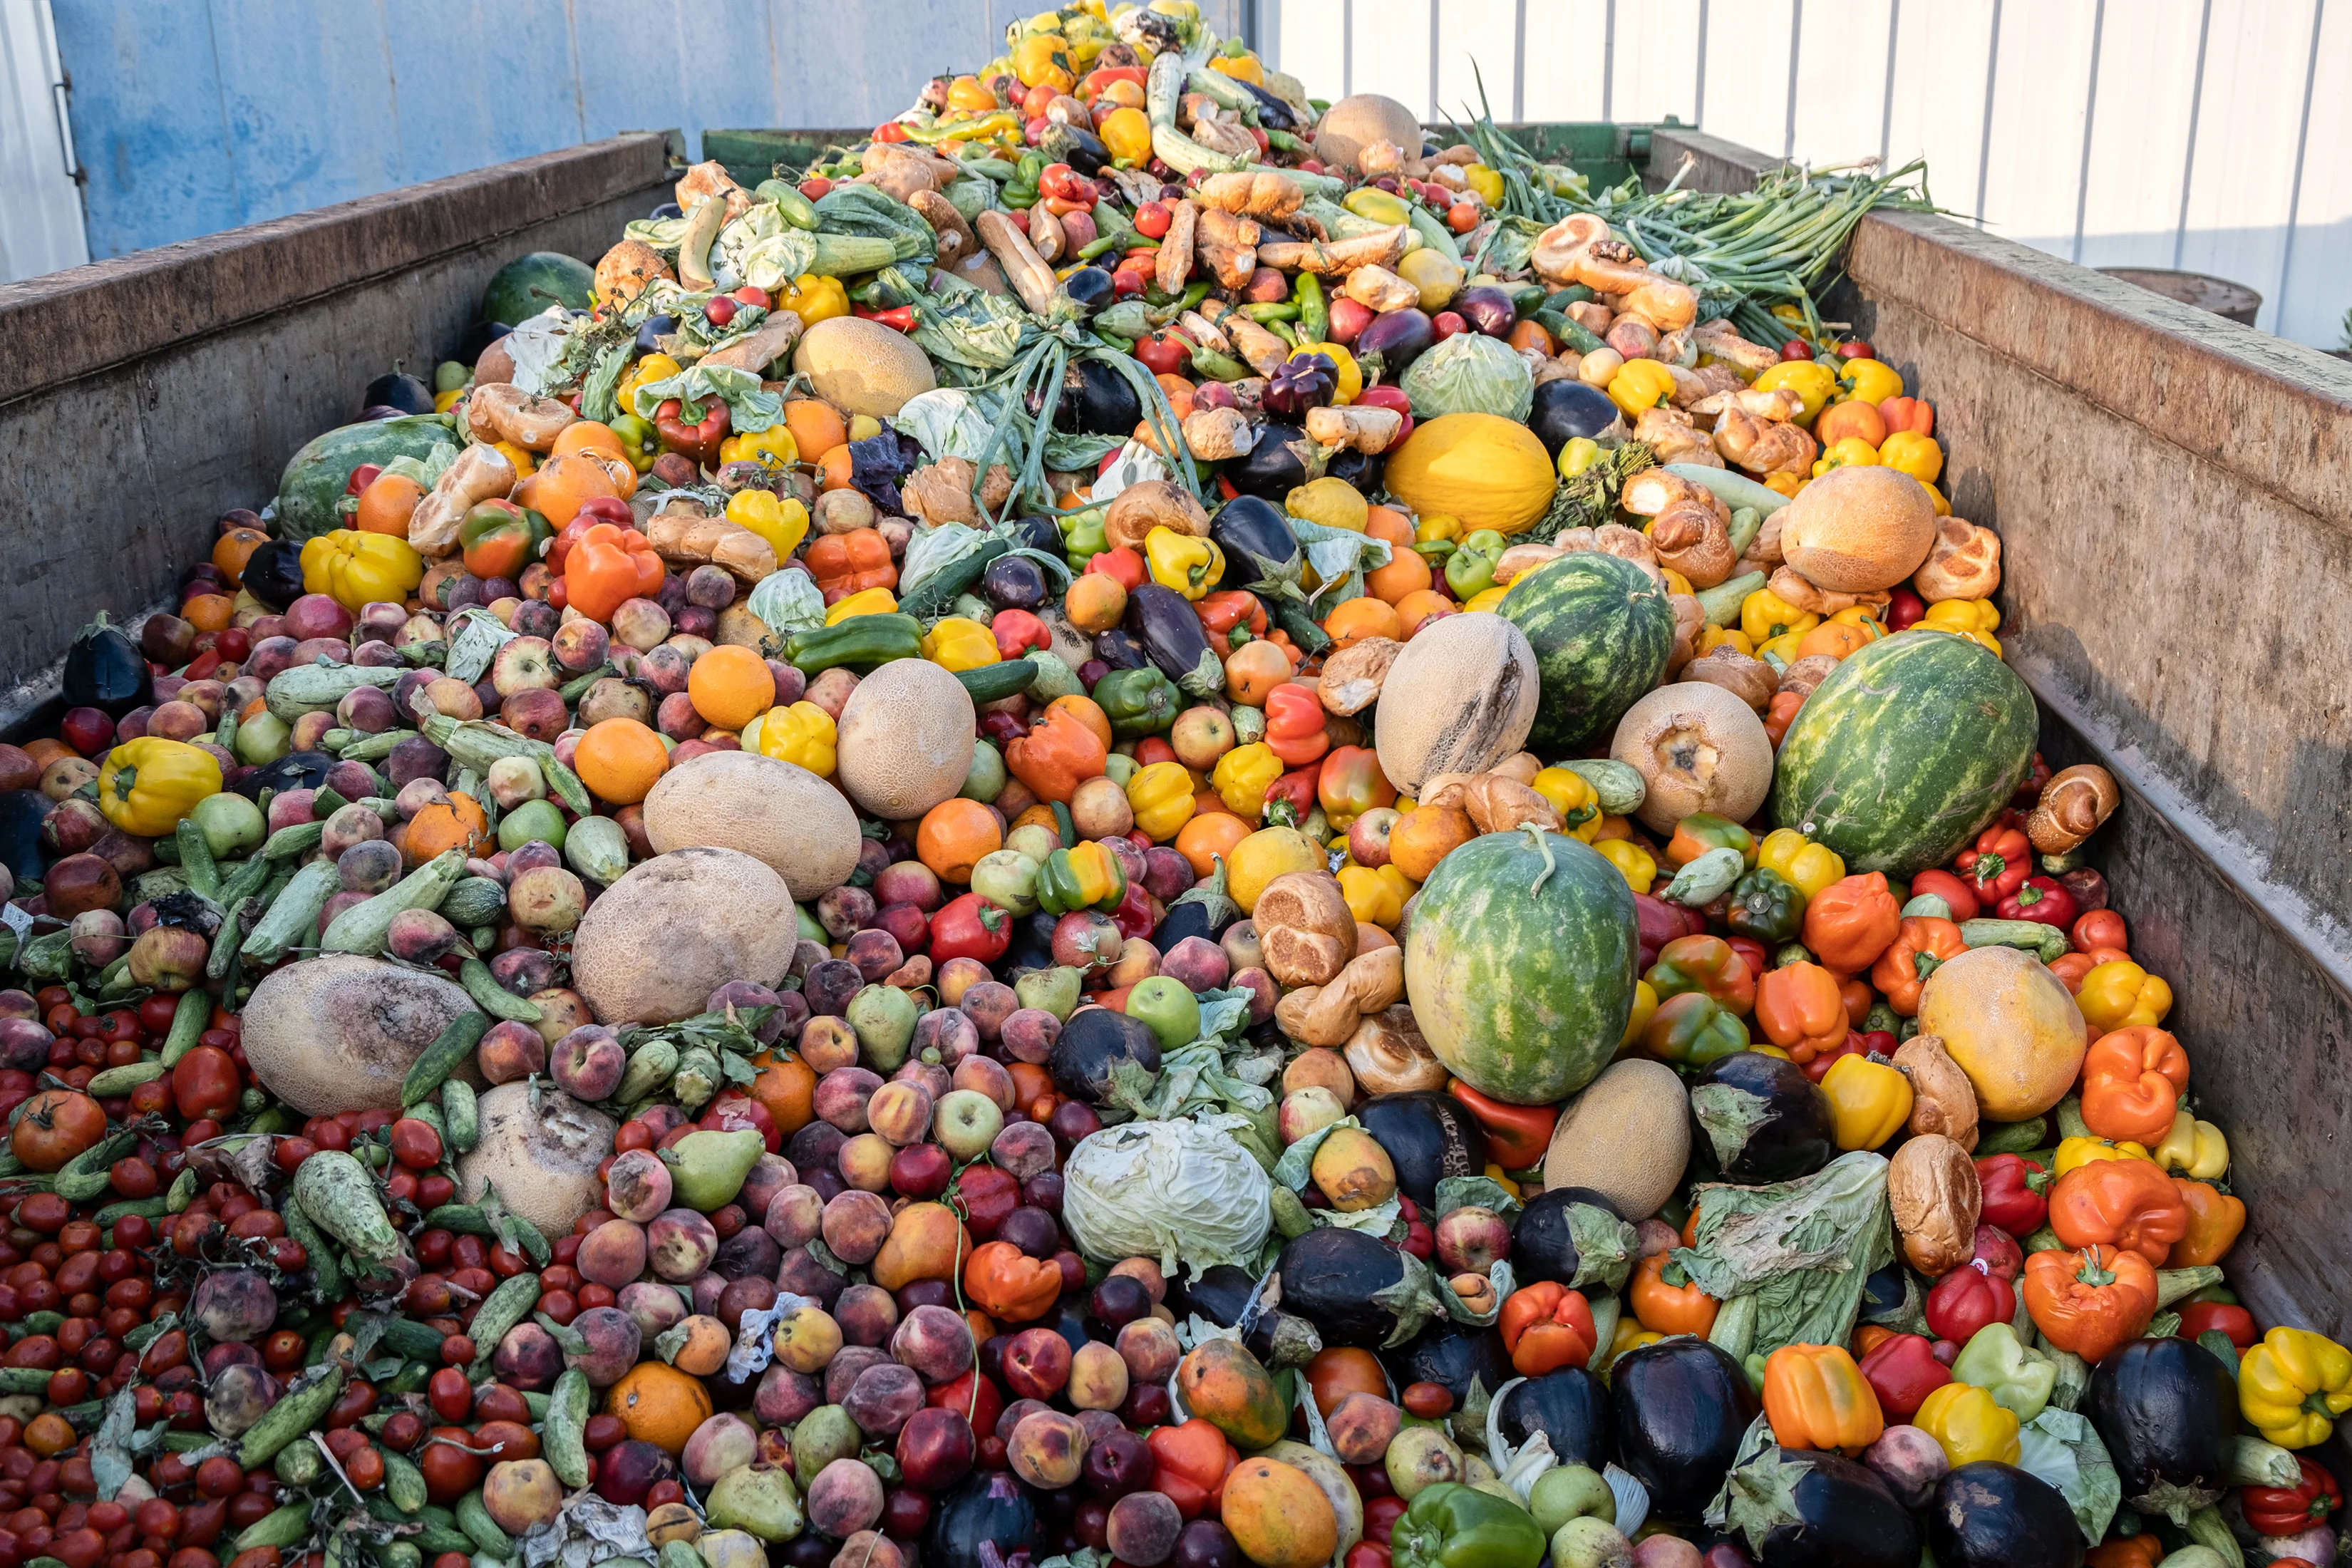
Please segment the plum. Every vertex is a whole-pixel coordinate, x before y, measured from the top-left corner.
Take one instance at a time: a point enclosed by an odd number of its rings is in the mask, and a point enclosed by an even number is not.
[[[746,1226],[720,1242],[710,1267],[730,1284],[753,1279],[772,1283],[773,1274],[782,1261],[782,1248],[763,1228]]]
[[[1118,1560],[1139,1568],[1154,1568],[1172,1556],[1184,1524],[1177,1504],[1169,1496],[1156,1491],[1141,1490],[1129,1492],[1111,1504],[1106,1526],[1106,1544]]]
[[[939,1492],[964,1478],[973,1464],[976,1446],[971,1426],[961,1410],[927,1407],[912,1414],[898,1432],[895,1453],[908,1485],[924,1492]]]
[[[652,1487],[674,1476],[676,1464],[668,1453],[650,1442],[630,1437],[598,1455],[595,1490],[604,1500],[621,1507],[642,1505]]]
[[[755,1162],[735,1200],[746,1215],[764,1215],[775,1193],[798,1183],[799,1179],[794,1166],[782,1155],[763,1152]]]
[[[1002,1349],[1001,1382],[1020,1399],[1046,1402],[1059,1394],[1070,1379],[1074,1356],[1069,1342],[1055,1330],[1041,1327],[1024,1330],[1011,1337]]]

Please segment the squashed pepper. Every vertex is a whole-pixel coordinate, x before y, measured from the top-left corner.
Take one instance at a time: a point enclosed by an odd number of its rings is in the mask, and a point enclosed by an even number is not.
[[[1439,1482],[1420,1491],[1393,1527],[1391,1539],[1393,1568],[1537,1568],[1548,1543],[1531,1514],[1517,1503],[1455,1482]]]
[[[199,746],[155,736],[142,736],[117,745],[108,752],[99,773],[99,808],[108,822],[123,832],[152,839],[171,833],[200,801],[222,791],[224,776],[218,760]]]
[[[1549,767],[1538,772],[1530,785],[1561,815],[1564,833],[1588,844],[1592,843],[1601,826],[1602,815],[1592,785],[1579,774],[1565,767]]]
[[[1002,661],[992,628],[963,616],[950,616],[942,618],[921,640],[921,657],[952,672],[983,668]]]
[[[1381,769],[1376,752],[1367,747],[1343,746],[1331,751],[1323,758],[1317,783],[1318,801],[1334,829],[1345,830],[1364,812],[1394,805],[1397,792]]]
[[[1759,843],[1746,828],[1723,817],[1702,812],[1682,818],[1665,847],[1665,860],[1678,868],[1716,848],[1727,848],[1738,851],[1746,867],[1755,866],[1759,853]]]
[[[1915,1096],[1909,1080],[1897,1068],[1860,1056],[1842,1057],[1822,1078],[1820,1087],[1830,1106],[1833,1142],[1842,1151],[1876,1150],[1904,1126],[1911,1112]]]
[[[305,593],[326,595],[354,615],[370,602],[404,600],[423,580],[424,558],[401,537],[339,528],[304,542],[299,554]]]
[[[1504,1304],[1496,1326],[1515,1368],[1522,1376],[1538,1377],[1564,1367],[1585,1367],[1596,1347],[1597,1331],[1586,1297],[1552,1280],[1533,1283],[1514,1291]]]
[[[2086,1022],[2104,1032],[2138,1026],[2153,1026],[2161,1023],[2171,1007],[2172,996],[2168,984],[2129,960],[2116,960],[2095,966],[2084,976],[2075,1001]]]
[[[1285,771],[1282,760],[1263,741],[1234,748],[1218,760],[1212,773],[1212,784],[1227,808],[1243,818],[1255,821],[1263,814],[1267,792]]]
[[[1885,1428],[1885,1418],[1873,1384],[1842,1345],[1790,1344],[1773,1351],[1765,1362],[1762,1394],[1764,1412],[1777,1444],[1788,1448],[1856,1453],[1878,1440]]]
[[[1935,1438],[1953,1468],[1986,1460],[2013,1465],[2021,1458],[2020,1423],[2016,1415],[1995,1401],[1990,1392],[1956,1381],[1935,1390],[1922,1403],[1910,1423]]]
[[[1935,441],[1926,435],[1899,431],[1888,435],[1878,448],[1880,461],[1885,466],[1908,475],[1924,485],[1933,485],[1939,477],[1943,468],[1943,453]]]
[[[491,499],[478,503],[468,510],[459,526],[458,543],[467,570],[477,577],[517,578],[527,564],[539,558],[539,546],[552,535],[544,516],[509,500]]]
[[[1329,747],[1327,716],[1316,687],[1292,680],[1276,686],[1269,692],[1265,705],[1265,731],[1264,742],[1276,758],[1288,767],[1300,767],[1322,758]]]
[[[2247,1222],[2245,1203],[2202,1182],[2176,1177],[2171,1180],[2189,1216],[2188,1229],[2168,1254],[2164,1267],[2174,1269],[2219,1264],[2231,1251]]]
[[[1870,965],[1870,979],[1894,1012],[1906,1018],[1916,1016],[1925,982],[1944,963],[1968,951],[1956,923],[1925,915],[1901,919],[1896,937]]]
[[[2029,1314],[2044,1341],[2094,1363],[2144,1331],[2155,1311],[2157,1283],[2154,1268],[2142,1255],[2101,1245],[2075,1250],[2053,1249],[2032,1253],[2026,1261],[2022,1291]]]
[[[1664,403],[1674,391],[1675,382],[1671,370],[1662,363],[1645,357],[1625,361],[1605,388],[1607,395],[1629,418],[1635,418],[1647,410]]]
[[[1791,635],[1801,636],[1820,625],[1822,616],[1790,605],[1767,588],[1749,593],[1740,603],[1740,629],[1754,647],[1759,648],[1776,639]]]
[[[1900,907],[1882,873],[1874,871],[1843,877],[1808,899],[1801,940],[1822,965],[1841,974],[1854,974],[1870,968],[1900,935]],[[1951,940],[1958,941],[1956,926]]]
[[[1969,1341],[1951,1367],[1953,1379],[1984,1390],[2022,1424],[2032,1421],[2048,1404],[2055,1384],[2056,1365],[2045,1356],[2022,1344],[2011,1322],[2000,1321],[1980,1328]]]
[[[1954,861],[1958,869],[1966,875],[1981,905],[1993,905],[2015,892],[2032,873],[2032,848],[2021,829],[1999,821],[1980,833],[1970,847],[1961,852]]]
[[[730,499],[725,512],[727,520],[752,531],[770,543],[780,563],[789,559],[806,536],[810,522],[807,508],[796,498],[780,500],[773,492],[750,488]],[[781,426],[761,436],[787,434]]]
[[[1189,601],[1199,601],[1223,574],[1224,562],[1222,548],[1207,538],[1182,534],[1164,526],[1154,526],[1145,537],[1145,551],[1152,581],[1172,590]]]
[[[608,622],[615,610],[629,598],[657,595],[666,574],[664,564],[646,537],[635,530],[602,522],[590,528],[569,550],[562,573],[568,607],[598,623]]]
[[[739,461],[753,462],[772,472],[780,472],[799,459],[797,444],[787,426],[780,424],[765,430],[730,436],[720,443],[719,457],[722,464]]]
[[[1410,885],[1392,866],[1374,869],[1359,866],[1346,866],[1337,874],[1341,891],[1352,915],[1360,922],[1392,930],[1401,917],[1402,900],[1410,894]]]
[[[758,750],[761,754],[792,763],[823,777],[831,777],[835,770],[837,746],[836,726],[830,713],[814,703],[802,700],[786,707],[772,708],[759,722]]]
[[[1750,1040],[1741,1017],[1723,1006],[1703,991],[1692,990],[1664,998],[1642,1032],[1642,1050],[1659,1060],[1687,1073],[1700,1073],[1721,1058],[1748,1048]]]
[[[1060,1273],[1051,1260],[1032,1258],[1006,1241],[989,1241],[975,1247],[967,1258],[963,1273],[964,1292],[984,1311],[1003,1322],[1024,1322],[1045,1316],[1060,1292]]]
[[[2283,1327],[2274,1327],[2241,1359],[2238,1384],[2242,1416],[2268,1441],[2291,1449],[2309,1447],[2327,1440],[2337,1418],[2352,1406],[2352,1351],[2315,1331]]]
[[[1917,1333],[1892,1333],[1866,1352],[1859,1364],[1862,1374],[1869,1383],[1885,1415],[1899,1422],[1909,1422],[1929,1394],[1953,1381],[1952,1373],[1936,1358],[1931,1342]]]
[[[1663,1001],[1685,993],[1702,993],[1730,1012],[1745,1015],[1755,1004],[1757,982],[1752,971],[1734,949],[1721,939],[1706,935],[1678,937],[1660,948],[1657,959],[1644,976]]]
[[[2215,1123],[2195,1118],[2187,1109],[2177,1110],[2171,1128],[2149,1153],[2161,1168],[2203,1181],[2217,1180],[2227,1173],[2231,1158],[2226,1136]]]
[[[1066,707],[1050,707],[1041,721],[1006,745],[1006,763],[1009,771],[1042,800],[1067,804],[1082,782],[1107,773],[1108,746],[1084,720]]]
[[[1001,609],[995,613],[988,626],[1001,658],[1007,660],[1022,657],[1032,650],[1051,651],[1053,636],[1039,618],[1026,610]]]
[[[1882,466],[1877,449],[1858,437],[1846,437],[1836,441],[1824,449],[1811,469],[1811,478],[1819,478],[1840,468]]]
[[[2170,1179],[2152,1161],[2142,1159],[2092,1161],[2060,1175],[2050,1190],[2048,1224],[2063,1246],[2079,1249],[2097,1243],[2139,1253],[2153,1266],[2161,1266],[2168,1252],[2186,1233],[2189,1215]]]
[[[1792,828],[1779,828],[1767,835],[1759,846],[1756,866],[1772,871],[1798,889],[1808,902],[1844,878],[1846,871],[1842,858],[1825,847],[1812,842]]]
[[[2079,1094],[2084,1122],[2099,1137],[2156,1146],[2168,1134],[2178,1117],[2179,1100],[2188,1089],[2190,1063],[2174,1036],[2152,1026],[2134,1026],[2105,1033],[2091,1046],[2084,1060]]]

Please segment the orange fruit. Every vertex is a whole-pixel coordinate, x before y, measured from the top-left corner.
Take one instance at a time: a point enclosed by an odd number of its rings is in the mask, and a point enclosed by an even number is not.
[[[242,573],[252,553],[267,542],[268,536],[259,530],[237,526],[223,533],[215,542],[211,558],[213,564],[224,574],[232,584],[241,585]]]
[[[1394,607],[1399,626],[1397,637],[1407,640],[1421,627],[1433,618],[1455,613],[1458,607],[1451,598],[1431,586],[1406,593],[1395,602]]]
[[[828,453],[845,445],[847,437],[846,426],[841,416],[822,399],[805,398],[788,400],[784,405],[784,425],[793,438],[803,461],[819,461]]]
[[[604,465],[586,453],[552,456],[517,488],[513,499],[520,504],[541,512],[555,529],[562,529],[577,515],[582,505],[591,498],[617,498],[621,492]]]
[[[817,461],[820,490],[828,491],[847,488],[850,484],[852,469],[852,457],[846,443],[828,449]],[[802,449],[804,455],[808,449],[803,446]]]
[[[561,456],[594,450],[618,458],[625,458],[626,454],[619,437],[608,426],[599,422],[583,419],[567,426],[558,435],[551,447],[552,455]]]
[[[487,816],[478,803],[464,793],[455,793],[446,801],[427,805],[408,821],[403,857],[414,868],[449,849],[462,847],[470,855],[484,853],[491,845]]]
[[[389,535],[405,540],[411,515],[425,495],[425,489],[414,480],[399,474],[388,473],[380,475],[362,491],[352,524],[359,531]]]
[[[216,632],[226,629],[230,626],[234,613],[234,601],[227,595],[199,595],[184,603],[181,614],[198,632]]]
[[[1173,847],[1184,857],[1198,877],[1206,878],[1215,870],[1213,857],[1223,856],[1229,862],[1234,847],[1252,834],[1251,824],[1223,809],[1195,816],[1186,822],[1178,834]]]
[[[1378,598],[1367,595],[1347,600],[1336,607],[1324,623],[1324,627],[1339,647],[1344,648],[1370,637],[1401,638],[1400,616],[1396,608]]]
[[[817,1075],[804,1063],[793,1056],[778,1058],[767,1052],[752,1060],[758,1075],[749,1088],[751,1095],[765,1108],[787,1138],[806,1125],[814,1119],[813,1098]]]
[[[632,1439],[650,1442],[674,1456],[679,1455],[698,1426],[712,1414],[712,1402],[700,1381],[661,1362],[640,1363],[609,1388],[604,1411],[621,1419]]]
[[[668,766],[668,753],[658,733],[633,718],[612,718],[594,724],[579,739],[572,765],[584,784],[597,798],[614,805],[634,805],[642,802]]]
[[[764,661],[755,651],[736,645],[718,645],[696,659],[688,674],[688,691],[697,712],[709,723],[724,731],[736,731],[775,704],[774,680]]]
[[[944,881],[966,886],[979,859],[1003,847],[1003,838],[995,813],[977,801],[958,797],[940,803],[923,816],[918,829],[917,848],[919,860]]]

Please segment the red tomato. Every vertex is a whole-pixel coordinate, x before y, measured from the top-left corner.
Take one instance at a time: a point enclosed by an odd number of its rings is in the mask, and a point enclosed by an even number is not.
[[[412,1171],[427,1171],[439,1163],[443,1153],[442,1139],[431,1124],[420,1119],[404,1117],[393,1123],[389,1134],[391,1153],[399,1163]]]
[[[225,1121],[238,1106],[241,1086],[234,1060],[225,1049],[199,1045],[184,1054],[172,1070],[173,1095],[180,1115],[192,1121],[206,1118]]]
[[[11,1135],[12,1150],[27,1169],[43,1173],[55,1172],[103,1139],[108,1122],[103,1110],[87,1095],[72,1090],[50,1089],[26,1100]]]

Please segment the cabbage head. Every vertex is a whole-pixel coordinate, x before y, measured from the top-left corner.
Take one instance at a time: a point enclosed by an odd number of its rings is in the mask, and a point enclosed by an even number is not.
[[[1271,1184],[1265,1170],[1232,1134],[1246,1121],[1238,1116],[1214,1112],[1170,1121],[1140,1121],[1110,1127],[1087,1137],[1073,1149],[1065,1165],[1062,1218],[1084,1256],[1105,1263],[1133,1256],[1154,1257],[1171,1276],[1180,1259],[1198,1272],[1221,1263],[1253,1268],[1271,1229]]]
[[[1413,416],[1422,421],[1454,413],[1479,412],[1523,423],[1532,405],[1533,374],[1526,361],[1503,341],[1467,330],[1442,341],[1418,357],[1404,373],[1399,384],[1410,400]]]

